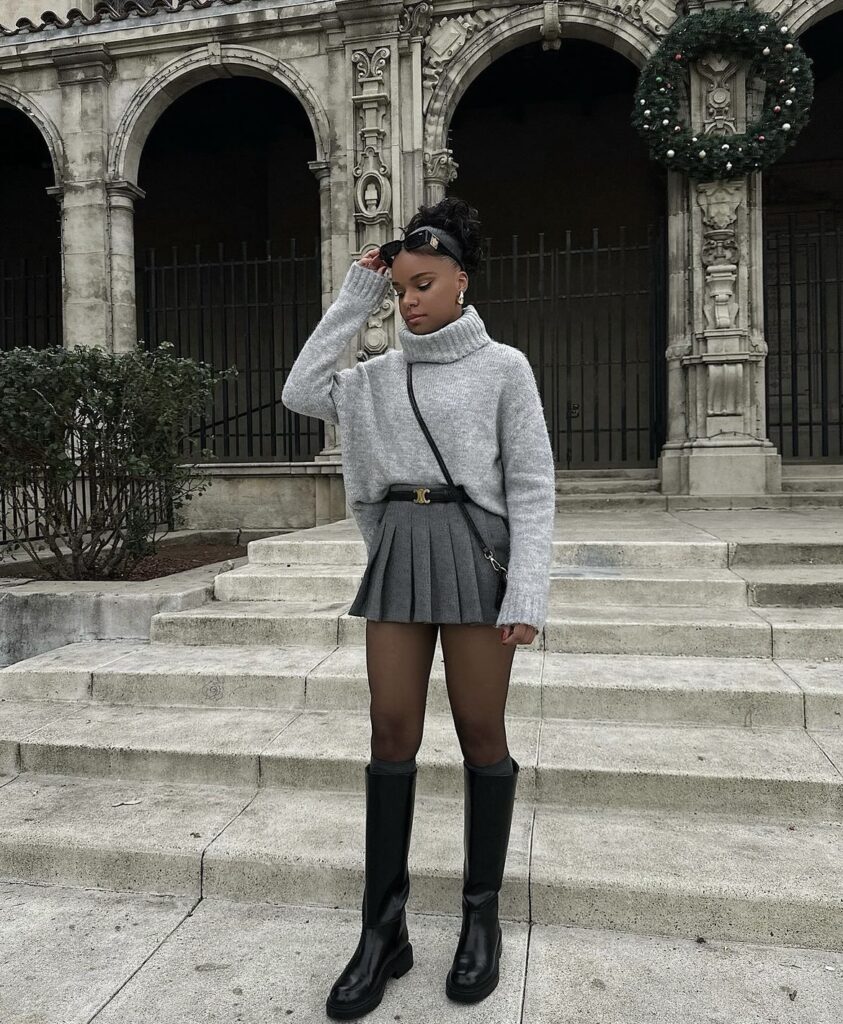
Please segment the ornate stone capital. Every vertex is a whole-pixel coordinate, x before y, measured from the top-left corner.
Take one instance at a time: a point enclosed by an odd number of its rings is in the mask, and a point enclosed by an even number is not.
[[[408,7],[403,8],[399,15],[398,27],[400,33],[407,33],[412,37],[424,37],[430,29],[433,12],[433,4],[429,2],[420,2]]]
[[[431,153],[424,153],[424,165],[425,179],[447,187],[457,176],[459,164],[454,160],[452,150],[448,148]]]

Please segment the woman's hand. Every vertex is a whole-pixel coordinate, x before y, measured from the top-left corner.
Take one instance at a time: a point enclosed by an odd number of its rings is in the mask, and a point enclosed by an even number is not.
[[[507,645],[531,644],[538,632],[536,628],[528,624],[520,623],[513,625],[505,625],[501,627],[502,644]]]
[[[371,250],[362,256],[357,262],[360,266],[374,271],[384,276],[389,269],[386,263],[380,257],[380,252],[379,247]]]

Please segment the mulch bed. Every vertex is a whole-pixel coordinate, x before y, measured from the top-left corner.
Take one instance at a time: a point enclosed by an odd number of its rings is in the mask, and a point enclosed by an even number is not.
[[[112,577],[112,581],[144,581],[166,576],[186,570],[227,560],[245,557],[247,553],[246,545],[215,543],[179,543],[160,546],[157,554],[146,556],[127,574]],[[0,564],[0,577],[21,577],[31,579],[49,579],[46,573],[40,571],[30,563],[15,568],[13,560]]]

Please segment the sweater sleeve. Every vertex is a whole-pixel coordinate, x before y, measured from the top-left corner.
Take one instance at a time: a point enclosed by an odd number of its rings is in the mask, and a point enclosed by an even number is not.
[[[510,532],[510,549],[506,591],[496,625],[526,623],[541,631],[547,616],[555,507],[555,465],[542,404],[532,367],[524,354],[515,349],[518,355],[504,390],[499,415],[499,437]]]
[[[292,411],[319,418],[334,424],[339,424],[338,405],[343,383],[354,371],[353,367],[337,370],[336,361],[354,336],[364,325],[370,313],[381,305],[390,285],[389,278],[355,262],[349,267],[337,298],[326,311],[298,354],[283,385],[281,396],[282,403]]]

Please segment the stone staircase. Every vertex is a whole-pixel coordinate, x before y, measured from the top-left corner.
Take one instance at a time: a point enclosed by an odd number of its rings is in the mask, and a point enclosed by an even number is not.
[[[522,766],[502,901],[504,917],[531,928],[584,928],[596,943],[626,936],[674,950],[679,939],[843,952],[843,520],[832,510],[557,516],[549,617],[533,645],[516,649],[508,705],[509,747]],[[351,520],[249,543],[249,562],[217,577],[213,603],[153,618],[151,640],[73,644],[0,670],[0,880],[174,895],[202,899],[358,910],[362,891],[363,771],[370,749],[363,619],[345,614],[365,567],[365,547]],[[458,915],[462,864],[462,761],[447,702],[441,648],[437,643],[419,768],[409,910],[422,915]],[[792,1019],[831,1023],[823,1014]]]
[[[769,495],[743,494],[716,496],[673,495],[661,493],[658,471],[654,468],[605,470],[556,470],[556,508],[561,512],[653,510],[678,511],[693,509],[737,509],[843,507],[843,464],[784,462],[782,466],[782,493]]]

